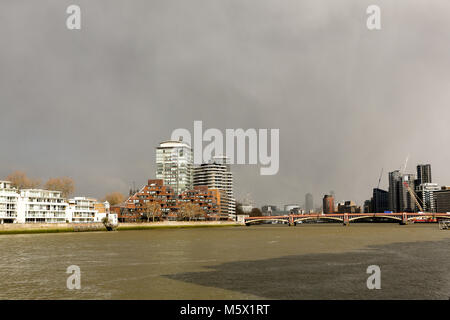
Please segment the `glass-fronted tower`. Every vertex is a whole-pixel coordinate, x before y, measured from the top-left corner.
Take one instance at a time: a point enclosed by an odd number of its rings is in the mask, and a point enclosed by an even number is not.
[[[164,185],[169,186],[173,189],[176,194],[180,194],[184,191],[189,190],[193,188],[193,153],[190,145],[182,141],[176,141],[170,140],[161,142],[159,146],[156,149],[156,163],[157,167],[156,174],[156,179],[163,179]]]

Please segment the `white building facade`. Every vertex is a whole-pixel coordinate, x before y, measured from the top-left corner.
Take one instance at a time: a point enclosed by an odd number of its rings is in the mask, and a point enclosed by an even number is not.
[[[84,197],[74,197],[76,198],[69,199],[68,202],[67,214],[66,217],[69,222],[74,223],[87,223],[96,222],[97,209],[96,211],[95,206],[97,202],[96,199]]]
[[[19,195],[16,189],[12,187],[10,181],[0,181],[0,224],[7,223],[13,223],[17,222],[17,213],[18,201]]]
[[[25,189],[20,191],[20,196],[18,202],[18,210],[17,223],[64,223],[67,221],[66,216],[66,211],[68,204],[59,191],[54,191],[39,189]]]
[[[193,153],[190,145],[182,141],[174,141],[170,140],[159,143],[161,144],[156,149],[156,163],[157,167],[156,176],[157,179],[163,179],[165,185],[170,186],[176,194],[180,194],[185,191],[193,189]]]
[[[24,189],[20,191],[13,187],[9,181],[0,181],[0,224],[7,223],[84,223],[103,222],[103,218],[107,217],[110,223],[117,224],[117,214],[110,214],[110,206],[108,202],[99,202],[95,199],[87,197],[77,197],[67,200],[63,198],[61,192],[57,191],[38,189]]]
[[[202,164],[194,168],[194,186],[206,186],[210,189],[216,189],[224,191],[226,196],[224,199],[220,199],[225,203],[226,210],[230,217],[233,218],[236,212],[236,203],[233,192],[233,175],[230,169],[229,160],[225,157],[215,157],[208,163]]]
[[[435,197],[434,192],[441,190],[440,186],[436,183],[423,183],[417,187],[416,191],[423,208],[424,212],[436,212],[436,201]]]

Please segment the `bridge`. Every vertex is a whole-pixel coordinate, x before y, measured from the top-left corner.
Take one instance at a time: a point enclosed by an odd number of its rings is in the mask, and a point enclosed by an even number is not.
[[[322,214],[307,214],[297,215],[293,214],[280,216],[271,216],[249,217],[245,218],[244,221],[245,225],[261,224],[265,222],[275,222],[286,223],[290,226],[294,226],[298,223],[301,223],[305,221],[335,221],[340,222],[344,225],[348,225],[350,222],[354,221],[367,219],[374,220],[386,219],[398,222],[403,225],[417,221],[421,221],[429,219],[433,221],[438,221],[442,219],[450,219],[450,213],[408,213],[404,212],[402,213],[344,213]]]

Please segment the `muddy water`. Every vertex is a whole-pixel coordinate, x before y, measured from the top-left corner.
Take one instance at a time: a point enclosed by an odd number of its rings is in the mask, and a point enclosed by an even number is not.
[[[0,235],[0,299],[450,299],[450,232],[438,230],[437,224],[401,226],[396,224],[355,224],[345,227],[335,223],[288,227],[284,225],[241,227],[172,229],[108,232],[54,234]],[[368,265],[378,265],[381,270],[381,290],[369,290],[365,284],[369,276],[366,272]],[[68,290],[66,268],[71,265],[79,266],[81,271],[81,290]]]

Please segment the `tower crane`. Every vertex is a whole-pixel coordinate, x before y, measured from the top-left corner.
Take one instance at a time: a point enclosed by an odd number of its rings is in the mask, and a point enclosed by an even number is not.
[[[401,172],[406,173],[407,164],[409,159],[409,154],[406,158],[403,169],[403,171]]]
[[[412,197],[416,204],[419,209],[420,212],[423,212],[423,209],[415,193],[411,188],[407,182],[405,181],[403,181],[403,183],[405,187],[408,191],[411,197]]]
[[[420,212],[423,212],[423,205],[420,201],[415,192],[411,188],[409,184],[405,181],[403,181],[403,184],[404,186],[407,190],[414,201]],[[407,164],[409,159],[409,155],[408,155],[405,161],[405,163],[402,171],[401,172],[402,174],[406,172]]]
[[[378,183],[377,188],[378,190],[379,188],[379,187],[382,176],[384,168],[382,168],[381,171]]]

